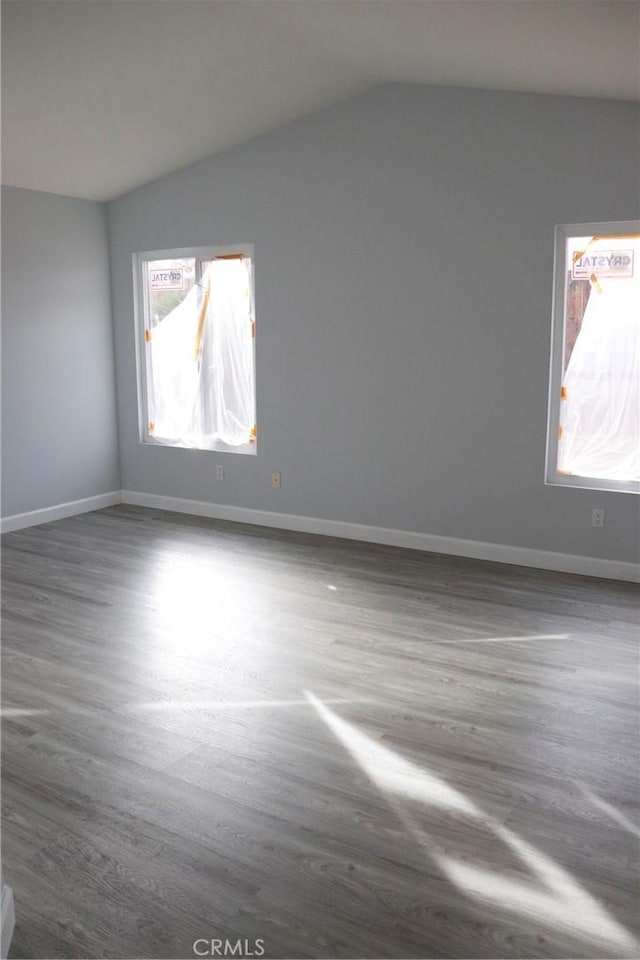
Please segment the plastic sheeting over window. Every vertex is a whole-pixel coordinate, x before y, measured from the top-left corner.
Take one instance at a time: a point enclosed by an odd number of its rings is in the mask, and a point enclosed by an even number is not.
[[[612,237],[587,237],[567,239],[566,260],[565,324],[570,295],[577,284],[587,285],[586,305],[574,343],[564,343],[565,370],[562,378],[557,467],[559,473],[617,481],[640,481],[640,239],[636,236]]]
[[[146,333],[148,432],[153,440],[172,445],[212,450],[221,442],[235,448],[255,439],[255,393],[251,259],[243,257],[199,262],[203,274],[178,305]],[[148,264],[150,278],[152,264]]]

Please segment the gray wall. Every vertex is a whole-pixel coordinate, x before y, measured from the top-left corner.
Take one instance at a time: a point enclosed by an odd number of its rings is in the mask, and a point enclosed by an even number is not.
[[[108,492],[120,487],[116,426],[112,328],[110,313],[108,245],[105,206],[97,203],[12,188],[2,188],[2,516],[6,516]]]
[[[109,205],[123,488],[127,489],[485,541],[630,561],[637,555],[638,501],[631,495],[545,487],[544,470],[554,224],[569,222],[628,219],[638,215],[637,112],[631,104],[568,98],[393,85],[376,90],[139,189]],[[138,443],[131,256],[134,251],[199,244],[255,243],[257,325],[258,457],[144,447]],[[605,530],[591,529],[591,510],[596,504],[608,510]],[[282,490],[271,490],[270,474],[282,470]],[[225,482],[215,482],[215,463],[225,463]]]

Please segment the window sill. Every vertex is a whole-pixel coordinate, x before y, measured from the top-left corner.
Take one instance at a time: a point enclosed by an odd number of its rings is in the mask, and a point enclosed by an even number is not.
[[[188,451],[193,452],[216,453],[220,452],[253,456],[257,455],[257,442],[249,442],[235,446],[227,444],[220,440],[212,441],[206,446],[191,446],[182,443],[170,441],[164,441],[148,437],[141,440],[140,445],[144,446]]]
[[[582,489],[636,494],[640,494],[640,481],[625,481],[581,476],[574,474],[556,474],[553,478],[545,477],[545,485],[577,489]]]

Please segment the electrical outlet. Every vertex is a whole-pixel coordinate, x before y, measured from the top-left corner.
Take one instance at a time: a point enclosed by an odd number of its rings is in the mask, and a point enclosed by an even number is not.
[[[272,488],[277,489],[281,489],[281,473],[278,471],[272,473]]]
[[[594,508],[592,514],[592,526],[595,528],[603,528],[605,525],[605,512],[604,508]]]
[[[216,466],[216,480],[219,481],[223,481],[224,479],[224,466],[220,464]]]

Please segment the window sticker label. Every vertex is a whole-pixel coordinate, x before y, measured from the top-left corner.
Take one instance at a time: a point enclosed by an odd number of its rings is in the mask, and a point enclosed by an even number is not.
[[[634,274],[634,252],[632,248],[623,250],[602,250],[595,252],[587,251],[572,264],[572,279],[589,279],[594,272],[600,278],[631,278]]]
[[[151,291],[158,290],[182,290],[184,287],[184,270],[181,268],[159,269],[150,268],[149,273],[149,288]]]

